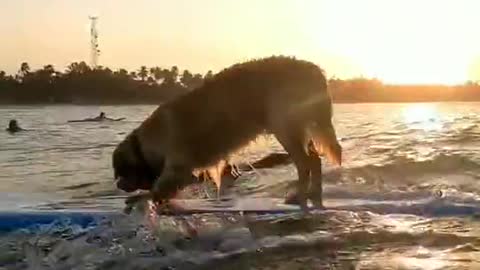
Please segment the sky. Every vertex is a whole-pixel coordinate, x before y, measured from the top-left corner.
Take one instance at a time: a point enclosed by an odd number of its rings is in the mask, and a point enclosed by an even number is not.
[[[174,65],[195,72],[218,71],[237,62],[260,57],[282,54],[312,61],[324,69],[328,77],[349,78],[361,76],[369,78],[377,78],[388,83],[417,84],[430,83],[453,84],[473,80],[480,80],[480,28],[477,20],[480,9],[480,1],[475,0],[248,0],[63,0],[0,0],[0,33],[2,37],[0,44],[0,69],[12,74],[17,71],[21,63],[27,61],[34,69],[50,63],[60,70],[73,61],[90,61],[89,15],[99,16],[97,25],[100,51],[99,64],[115,69],[122,68],[137,70],[141,65],[167,67]]]

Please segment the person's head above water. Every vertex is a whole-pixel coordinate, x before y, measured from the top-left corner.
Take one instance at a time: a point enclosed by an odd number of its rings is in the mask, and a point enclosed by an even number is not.
[[[99,116],[101,118],[105,118],[106,117],[104,112],[101,112]]]
[[[17,120],[13,119],[9,121],[9,125],[8,126],[7,131],[13,132],[20,131],[21,129],[18,125],[18,124]]]
[[[18,127],[18,123],[17,120],[13,119],[9,121],[9,128],[14,128]]]

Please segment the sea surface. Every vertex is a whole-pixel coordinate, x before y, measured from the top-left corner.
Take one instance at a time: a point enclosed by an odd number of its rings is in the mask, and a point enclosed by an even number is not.
[[[135,214],[113,218],[95,227],[82,227],[63,221],[33,230],[26,229],[0,234],[0,269],[234,269],[375,269],[480,269],[480,103],[426,103],[422,104],[335,104],[334,109],[334,123],[344,151],[343,167],[339,168],[324,161],[324,191],[326,211],[314,211],[309,216],[298,213],[261,215],[200,214],[179,218]],[[0,125],[7,126],[9,120],[15,118],[27,131],[12,135],[4,131],[0,132],[0,211],[26,211],[73,210],[84,212],[101,211],[121,213],[127,194],[116,189],[111,166],[111,155],[114,148],[123,138],[154,110],[156,106],[0,106]],[[296,180],[295,168],[290,165],[244,172],[229,192],[229,196],[282,198]],[[273,138],[266,136],[258,139],[235,157],[236,162],[252,162],[272,152],[281,152],[282,148]],[[70,123],[66,121],[96,116],[102,110],[111,118],[126,117],[125,121],[96,123]],[[189,197],[211,197],[214,193],[208,185],[196,187]]]

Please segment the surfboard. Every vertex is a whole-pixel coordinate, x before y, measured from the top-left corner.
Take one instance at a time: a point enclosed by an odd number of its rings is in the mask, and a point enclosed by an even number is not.
[[[457,203],[430,198],[407,201],[402,200],[396,201],[348,200],[325,200],[326,209],[318,209],[310,205],[309,209],[317,213],[333,211],[367,211],[382,214],[405,214],[431,217],[456,216],[467,216],[476,218],[480,217],[480,203]],[[298,205],[288,205],[283,203],[283,198],[239,197],[241,198],[212,199],[208,200],[202,199],[175,199],[171,202],[178,207],[175,211],[164,211],[160,209],[156,212],[160,216],[186,216],[194,214],[219,214],[226,213],[255,215],[266,215],[279,216],[303,212]],[[126,217],[120,210],[95,211],[91,209],[71,209],[67,210],[9,211],[0,210],[0,234],[26,228],[34,232],[43,225],[47,226],[66,219],[68,224],[84,227],[94,227],[99,225],[99,221]]]
[[[296,205],[288,205],[283,203],[283,199],[279,198],[228,198],[219,200],[213,199],[175,199],[170,202],[176,207],[174,211],[160,208],[156,213],[160,216],[186,216],[194,214],[219,214],[223,213],[263,215],[264,214],[287,214],[297,212],[302,212],[301,208]],[[79,210],[24,211],[14,212],[0,211],[0,234],[10,232],[21,229],[28,229],[33,232],[38,230],[39,227],[53,224],[62,220],[66,220],[71,225],[77,225],[83,227],[97,226],[99,220],[123,216],[122,211],[99,211],[85,210],[77,209]]]
[[[86,122],[112,122],[121,121],[127,118],[123,117],[122,118],[112,119],[101,119],[103,120],[97,119],[91,119],[73,120],[68,120],[69,123]]]
[[[22,229],[29,229],[33,232],[38,230],[39,227],[51,225],[55,223],[63,220],[67,221],[69,225],[77,225],[85,228],[91,226],[97,226],[100,220],[109,219],[116,216],[120,216],[120,213],[110,211],[106,212],[96,211],[98,212],[88,211],[90,212],[80,211],[36,211],[0,212],[0,234],[14,231]]]
[[[354,199],[328,199],[324,200],[326,208],[318,208],[309,203],[308,210],[318,212],[329,211],[369,211],[381,214],[411,214],[425,216],[480,216],[480,204],[456,203],[434,198],[425,198],[416,200],[393,200],[385,201]],[[265,214],[279,214],[300,213],[304,211],[298,205],[284,204],[284,198],[260,197],[238,197],[239,198],[209,199],[185,199],[187,200],[175,199],[171,200],[172,208],[173,212],[167,208],[164,210],[161,208],[157,210],[157,214],[162,215],[184,215],[208,213],[222,213]]]
[[[156,214],[163,215],[193,214],[210,213],[218,213],[223,212],[223,213],[268,214],[276,214],[298,212],[304,211],[297,205],[285,204],[283,198],[250,197],[248,198],[233,198],[211,199],[187,199],[183,200],[179,199],[174,199],[170,202],[172,211],[167,208],[159,208]],[[320,208],[316,208],[309,204],[309,210],[321,210]]]

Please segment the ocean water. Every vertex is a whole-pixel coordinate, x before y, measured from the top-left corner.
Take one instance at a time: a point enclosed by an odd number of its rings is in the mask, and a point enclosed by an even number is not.
[[[152,216],[140,213],[112,218],[95,227],[82,227],[62,221],[32,230],[22,230],[0,234],[0,269],[208,269],[228,269],[234,266],[243,269],[480,269],[480,103],[429,103],[425,104],[335,104],[334,109],[334,123],[344,151],[344,164],[340,169],[324,161],[324,191],[326,211],[318,211],[306,216],[301,214],[269,215],[200,214],[181,218]],[[9,119],[16,118],[27,131],[13,135],[0,131],[0,211],[27,211],[64,210],[121,212],[126,194],[115,189],[111,164],[111,153],[118,142],[154,110],[156,106],[0,106],[0,123],[6,127]],[[297,178],[292,164],[273,168],[245,172],[230,190],[230,196],[245,197],[282,197]],[[236,156],[237,162],[251,162],[272,152],[283,151],[272,137],[262,137]],[[80,119],[97,115],[101,110],[111,117],[126,117],[126,121],[102,123],[67,123],[68,120]],[[198,186],[195,193],[188,189],[184,192],[191,197],[206,196],[212,193],[208,186]]]

